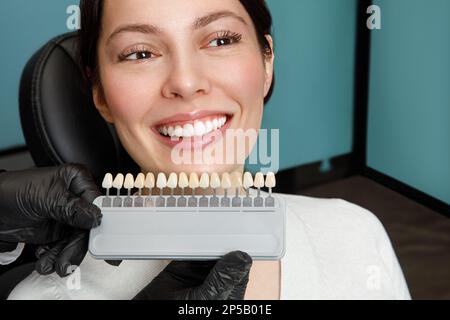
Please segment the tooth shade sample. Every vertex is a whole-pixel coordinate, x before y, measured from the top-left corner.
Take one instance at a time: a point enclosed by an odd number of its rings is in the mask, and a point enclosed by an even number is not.
[[[234,188],[240,188],[242,185],[242,174],[239,172],[233,172],[231,176],[231,187]]]
[[[218,174],[214,172],[214,173],[211,174],[210,181],[210,187],[214,189],[220,188],[221,184],[220,179]]]
[[[167,183],[167,187],[171,188],[173,189],[177,187],[177,174],[175,173],[171,173],[169,176]]]
[[[253,178],[250,172],[246,172],[244,173],[243,186],[246,190],[247,189],[253,186]]]
[[[225,189],[231,188],[231,179],[229,173],[225,172],[223,174],[222,172],[221,186],[224,190]]]
[[[146,188],[154,188],[155,186],[155,179],[154,174],[150,172],[151,173],[147,173],[144,185],[145,185]]]
[[[197,174],[195,173],[191,173],[189,177],[189,187],[193,189],[199,187],[199,179]]]
[[[209,178],[209,174],[207,173],[203,173],[200,178],[199,186],[204,189],[208,188],[210,183]]]
[[[121,189],[123,185],[124,179],[124,178],[123,174],[119,173],[116,177],[113,182],[113,187],[117,189]]]
[[[140,189],[144,188],[145,176],[143,173],[139,173],[136,178],[134,183],[134,187]]]
[[[112,188],[113,184],[113,177],[111,173],[107,173],[104,178],[102,183],[102,187],[106,189],[108,189]]]
[[[179,174],[178,185],[181,188],[187,188],[189,186],[189,182],[187,174],[183,172],[182,172]]]
[[[266,176],[265,185],[266,187],[270,188],[274,188],[276,184],[275,176],[273,172],[268,172]]]
[[[124,184],[124,188],[127,189],[132,189],[134,186],[134,178],[132,174],[127,174],[125,178]]]
[[[264,177],[262,173],[261,172],[257,172],[259,173],[256,173],[254,181],[254,185],[256,188],[260,188],[264,187]]]
[[[161,189],[166,187],[167,186],[167,182],[166,175],[163,173],[159,173],[157,177],[156,187]]]

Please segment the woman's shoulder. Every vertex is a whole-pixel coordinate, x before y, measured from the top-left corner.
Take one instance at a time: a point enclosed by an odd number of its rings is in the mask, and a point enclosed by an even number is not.
[[[379,219],[369,210],[356,204],[340,198],[322,198],[299,195],[285,194],[276,193],[278,196],[285,200],[286,209],[287,213],[296,217],[300,220],[310,225],[314,225],[318,227],[349,228],[370,228],[378,232],[380,228],[384,229]]]
[[[388,235],[383,225],[374,213],[358,205],[339,198],[320,198],[297,195],[277,194],[285,200],[287,221],[286,220],[287,233],[291,246],[296,251],[301,250],[301,246],[310,246],[313,256],[321,262],[322,270],[329,270],[328,274],[334,276],[334,281],[348,280],[355,281],[356,277],[360,277],[363,289],[367,291],[366,283],[374,273],[380,277],[380,285],[384,288],[377,291],[381,297],[399,299],[411,299],[403,273]],[[348,279],[347,275],[351,275],[352,279]],[[299,237],[303,241],[298,241]]]

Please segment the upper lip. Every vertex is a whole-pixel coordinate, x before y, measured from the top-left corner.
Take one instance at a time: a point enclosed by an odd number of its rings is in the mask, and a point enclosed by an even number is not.
[[[153,126],[158,127],[165,125],[169,125],[172,123],[177,123],[193,121],[199,119],[210,116],[216,115],[220,115],[222,114],[226,115],[230,114],[224,111],[212,110],[197,110],[187,113],[179,113],[175,115],[161,120]]]

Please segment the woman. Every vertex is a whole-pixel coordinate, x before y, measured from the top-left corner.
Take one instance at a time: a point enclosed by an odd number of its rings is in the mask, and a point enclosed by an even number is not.
[[[88,72],[96,107],[105,120],[114,124],[123,145],[144,172],[222,172],[243,171],[243,165],[238,163],[174,163],[172,151],[175,145],[167,136],[176,131],[183,141],[192,136],[208,136],[201,127],[198,132],[195,124],[224,118],[222,125],[228,129],[260,129],[264,105],[272,92],[274,55],[271,35],[271,16],[263,0],[199,0],[193,1],[175,0],[165,1],[153,0],[89,1],[81,0],[82,22],[80,42],[82,66]],[[287,236],[286,253],[281,261],[253,261],[245,299],[373,299],[410,299],[408,288],[386,232],[377,218],[367,210],[339,199],[318,199],[300,196],[284,195],[287,203]],[[10,299],[32,298],[97,299],[131,299],[167,265],[168,261],[125,261],[117,268],[87,256],[80,266],[81,278],[81,290],[69,290],[64,281],[52,275],[43,276],[33,273],[11,292]],[[195,149],[204,151],[212,149],[219,140],[208,140]],[[213,133],[222,129],[214,127]]]

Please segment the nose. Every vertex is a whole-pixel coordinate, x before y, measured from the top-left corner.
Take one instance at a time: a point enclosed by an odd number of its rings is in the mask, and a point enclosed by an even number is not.
[[[195,57],[185,55],[181,55],[177,58],[172,60],[169,69],[167,79],[164,84],[162,89],[162,93],[164,97],[172,99],[175,98],[192,99],[200,95],[208,94],[210,90],[210,83],[207,78],[201,65],[201,61],[195,59]]]

